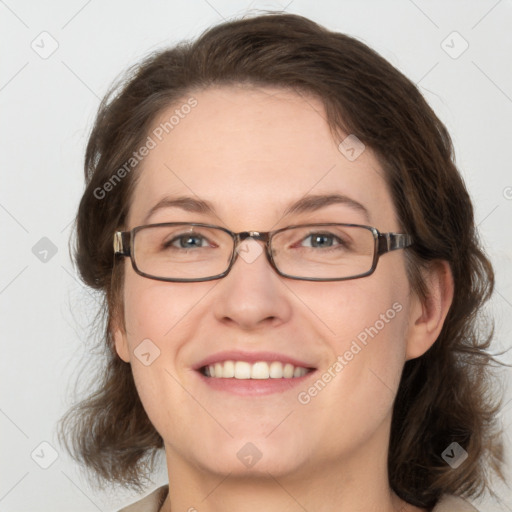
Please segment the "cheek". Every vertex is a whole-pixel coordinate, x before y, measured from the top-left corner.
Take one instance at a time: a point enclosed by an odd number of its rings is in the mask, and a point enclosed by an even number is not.
[[[348,339],[357,339],[363,344],[381,334],[398,336],[403,331],[407,315],[406,310],[408,298],[408,286],[405,277],[391,276],[384,278],[374,275],[365,278],[338,283],[322,287],[321,294],[315,288],[297,290],[297,295],[301,296],[319,320],[318,324],[323,324],[337,348],[343,349]]]
[[[167,390],[170,399],[176,407],[190,399],[174,378],[181,378],[182,349],[197,327],[198,319],[205,313],[201,310],[205,298],[215,283],[169,283],[150,280],[137,275],[128,274],[125,282],[124,295],[126,338],[135,383],[142,402],[155,425],[160,424],[166,413],[158,406],[162,404],[162,390]]]
[[[326,356],[316,379],[300,390],[297,399],[300,405],[298,412],[302,413],[304,424],[309,425],[312,443],[316,439],[329,439],[318,443],[317,450],[348,452],[367,443],[391,413],[405,358],[405,338],[407,322],[407,281],[397,281],[394,287],[391,280],[374,279],[370,277],[322,287],[322,294],[311,288],[308,296],[305,288],[297,293],[317,316],[319,320],[311,320],[320,330],[319,337],[322,341],[319,348]]]
[[[165,333],[172,325],[172,319],[174,308],[171,300],[157,295],[149,288],[140,287],[140,289],[127,287],[127,296],[125,300],[125,319],[129,345],[134,349],[134,344],[141,341],[145,338],[149,338],[155,341],[160,340],[164,337]]]
[[[337,329],[340,335],[335,337],[334,346],[337,356],[342,356],[342,364],[346,367],[350,365],[352,369],[348,374],[357,379],[370,379],[394,391],[398,384],[406,352],[406,341],[405,336],[407,324],[406,311],[402,300],[391,294],[381,294],[370,300],[362,301],[356,306],[352,304],[346,304],[344,309],[343,318],[337,325]],[[359,388],[354,384],[354,390]]]
[[[172,410],[185,410],[190,398],[177,382],[180,378],[178,370],[182,345],[191,324],[189,318],[205,292],[179,283],[168,283],[151,280],[135,275],[127,275],[124,294],[126,337],[134,381],[141,401],[153,425],[163,435],[167,424],[176,432],[182,427]]]
[[[161,350],[169,350],[170,346],[169,339],[176,338],[176,334],[190,328],[194,312],[201,307],[201,301],[213,285],[209,283],[168,283],[151,280],[135,275],[130,275],[126,280],[124,299],[125,307],[125,321],[129,344],[132,349],[145,338],[149,338],[155,342]]]
[[[350,396],[356,401],[365,399],[365,403],[374,402],[393,395],[397,389],[406,355],[406,337],[408,322],[408,281],[403,277],[388,274],[383,280],[381,275],[370,276],[366,278],[326,287],[322,291],[321,297],[316,294],[309,294],[311,309],[322,322],[316,322],[324,333],[327,349],[324,364],[336,377],[326,377],[332,383],[332,400],[337,400],[342,396],[344,401]]]

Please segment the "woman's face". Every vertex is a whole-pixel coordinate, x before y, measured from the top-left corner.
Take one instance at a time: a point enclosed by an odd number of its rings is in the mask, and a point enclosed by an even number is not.
[[[403,250],[381,256],[375,273],[365,278],[334,282],[309,282],[282,278],[272,269],[265,256],[262,241],[246,245],[227,277],[213,281],[186,283],[159,282],[137,275],[126,258],[124,295],[125,329],[116,331],[116,348],[121,358],[131,363],[138,392],[152,423],[164,439],[169,466],[187,465],[206,471],[245,474],[249,471],[279,475],[300,473],[365,460],[387,449],[391,411],[404,362],[409,356],[407,341],[415,300],[406,277]],[[401,231],[380,166],[369,148],[340,149],[331,136],[320,100],[277,89],[221,87],[195,93],[197,105],[190,109],[175,105],[159,117],[150,134],[156,145],[133,172],[141,172],[128,215],[127,230],[139,225],[167,222],[202,222],[226,227],[233,231],[269,231],[294,224],[332,222],[372,225],[382,232]],[[207,377],[198,369],[207,362],[218,362],[238,360],[240,372],[253,368],[243,363],[280,361],[314,369],[301,378],[249,379]],[[350,199],[299,212],[284,215],[291,204],[308,197],[336,194]],[[147,213],[165,198],[180,198],[209,202],[215,213],[168,205]],[[181,115],[166,132],[161,127],[178,109]]]

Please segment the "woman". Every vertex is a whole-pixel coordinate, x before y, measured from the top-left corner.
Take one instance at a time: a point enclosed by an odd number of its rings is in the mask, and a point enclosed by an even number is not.
[[[313,510],[318,511],[476,511],[465,498],[478,496],[489,487],[483,458],[502,479],[502,447],[493,416],[500,404],[490,402],[489,338],[477,326],[478,312],[493,290],[493,271],[478,242],[471,201],[455,165],[449,133],[408,79],[363,43],[296,15],[270,14],[214,26],[194,42],[152,55],[103,100],[86,152],[86,187],[77,216],[76,260],[84,282],[104,293],[108,315],[105,336],[109,363],[99,390],[66,417],[62,429],[75,456],[106,480],[140,488],[149,476],[155,454],[164,449],[170,483],[123,511]]]

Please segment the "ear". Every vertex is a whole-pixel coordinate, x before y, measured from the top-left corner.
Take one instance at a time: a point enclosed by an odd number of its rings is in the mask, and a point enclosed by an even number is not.
[[[119,357],[125,362],[130,362],[130,354],[128,342],[125,328],[118,322],[114,321],[112,324],[112,330],[114,339],[114,343],[116,351]]]
[[[436,341],[441,331],[453,299],[454,289],[453,276],[448,262],[443,260],[435,260],[423,275],[426,287],[427,297],[423,300],[415,294],[410,311],[406,353],[406,360],[417,358],[424,354]]]

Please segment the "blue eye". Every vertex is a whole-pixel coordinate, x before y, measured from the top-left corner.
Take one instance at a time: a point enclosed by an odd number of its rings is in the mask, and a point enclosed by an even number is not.
[[[310,245],[306,245],[306,247],[320,248],[327,247],[332,247],[336,242],[338,246],[339,245],[343,245],[342,241],[336,236],[330,233],[312,233],[303,239],[303,242],[309,239],[311,240]]]
[[[209,246],[206,239],[203,236],[190,233],[185,234],[174,237],[168,241],[163,244],[163,248],[188,249],[192,249],[196,247],[202,247]],[[201,245],[203,241],[207,245]],[[194,242],[194,240],[199,240],[199,242]],[[174,245],[178,241],[178,246]]]

